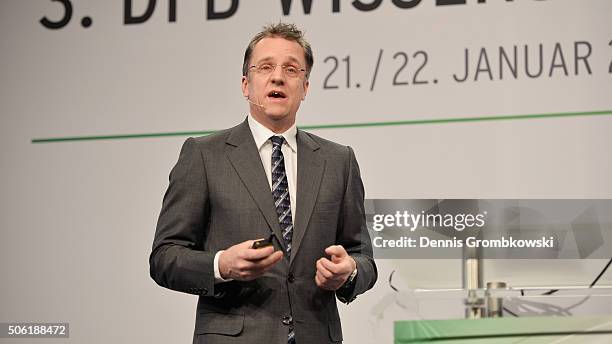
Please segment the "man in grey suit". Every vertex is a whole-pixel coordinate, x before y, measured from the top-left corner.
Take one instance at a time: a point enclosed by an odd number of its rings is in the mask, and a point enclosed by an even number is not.
[[[245,53],[242,82],[243,95],[249,103],[250,115],[240,125],[208,136],[188,139],[183,146],[177,163],[171,172],[156,230],[150,261],[150,275],[159,285],[178,291],[199,295],[193,343],[297,343],[301,344],[342,342],[342,332],[335,297],[347,304],[374,285],[377,275],[364,214],[364,191],[357,162],[352,149],[295,128],[296,113],[308,90],[313,58],[311,47],[294,25],[280,23],[266,27],[252,39]],[[260,238],[269,238],[271,245],[260,247]]]

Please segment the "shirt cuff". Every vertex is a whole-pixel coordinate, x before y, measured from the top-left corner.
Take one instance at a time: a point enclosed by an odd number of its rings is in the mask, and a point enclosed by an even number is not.
[[[219,260],[220,254],[225,251],[224,250],[220,250],[215,254],[213,263],[214,269],[214,271],[215,283],[219,283],[232,281],[234,279],[226,279],[222,278],[219,268]]]

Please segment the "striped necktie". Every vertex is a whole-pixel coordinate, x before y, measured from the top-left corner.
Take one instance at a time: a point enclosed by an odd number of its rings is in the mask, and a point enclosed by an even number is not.
[[[281,150],[284,139],[282,136],[272,136],[270,139],[273,145],[271,163],[271,169],[272,193],[277,214],[284,241],[286,245],[286,254],[290,257],[291,249],[291,243],[293,231],[293,227],[289,189],[283,154]]]
[[[272,193],[277,214],[284,241],[286,245],[286,257],[290,258],[293,228],[290,197],[287,176],[284,161],[284,157],[281,149],[284,139],[282,136],[272,136],[270,139],[273,145],[271,162],[272,166],[271,172],[272,189]],[[290,324],[287,340],[287,344],[295,344],[295,333],[292,324]]]

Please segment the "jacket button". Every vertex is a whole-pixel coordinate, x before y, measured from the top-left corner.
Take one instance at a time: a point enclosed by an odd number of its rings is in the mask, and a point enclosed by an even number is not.
[[[291,272],[290,274],[289,272],[288,277],[287,279],[289,283],[293,283],[295,281],[295,277]]]
[[[282,319],[282,323],[287,326],[292,325],[293,321],[293,320],[292,316],[284,316]]]

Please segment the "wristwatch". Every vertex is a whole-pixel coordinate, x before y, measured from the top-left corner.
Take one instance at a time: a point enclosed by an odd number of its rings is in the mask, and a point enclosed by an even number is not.
[[[348,295],[352,294],[355,283],[356,282],[357,268],[354,269],[354,270],[341,287],[337,290],[337,294],[336,294],[339,300],[344,303],[347,304],[351,302],[356,299],[356,296],[350,299],[347,298]]]
[[[355,268],[344,284],[343,287],[347,286],[347,287],[353,284],[354,284],[355,279],[357,274],[357,267],[355,267]]]

